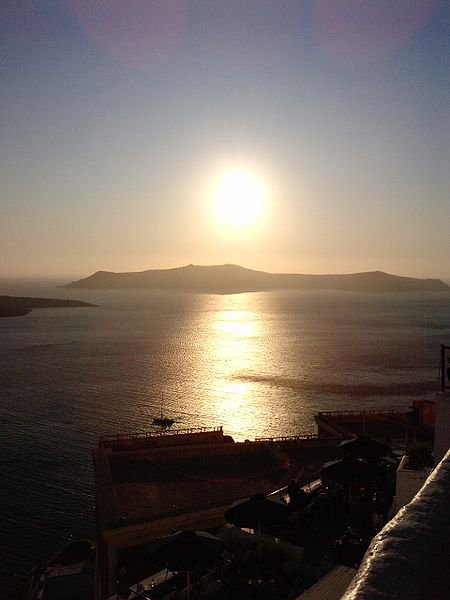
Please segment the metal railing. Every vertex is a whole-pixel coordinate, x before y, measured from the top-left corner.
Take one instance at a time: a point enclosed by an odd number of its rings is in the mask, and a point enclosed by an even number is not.
[[[100,436],[99,441],[100,448],[104,443],[111,442],[116,442],[130,440],[154,438],[172,436],[201,433],[223,433],[223,429],[222,425],[217,427],[201,427],[159,431],[149,430],[135,432],[106,435]]]
[[[333,417],[346,416],[351,416],[374,415],[379,415],[383,416],[387,415],[398,416],[403,414],[399,411],[395,410],[388,410],[371,409],[367,410],[356,410],[334,411],[321,411],[317,413],[317,416]]]
[[[322,441],[327,439],[333,440],[337,439],[339,436],[320,437],[318,434],[305,434],[303,435],[280,436],[268,437],[256,437],[254,442],[277,442],[275,443],[284,442],[297,441],[318,440]]]

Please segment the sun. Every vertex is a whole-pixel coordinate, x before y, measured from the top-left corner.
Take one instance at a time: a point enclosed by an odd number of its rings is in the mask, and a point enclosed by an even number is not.
[[[224,225],[237,229],[249,227],[257,222],[263,213],[265,201],[265,192],[263,183],[260,177],[254,172],[250,170],[240,169],[236,169],[225,172],[217,179],[213,191],[213,210],[216,218]]]

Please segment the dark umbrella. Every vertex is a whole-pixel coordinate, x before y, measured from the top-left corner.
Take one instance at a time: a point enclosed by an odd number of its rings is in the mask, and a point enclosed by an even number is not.
[[[188,599],[190,592],[189,573],[197,567],[208,567],[219,559],[221,553],[224,547],[224,542],[220,539],[206,532],[185,530],[161,537],[148,547],[147,554],[150,561],[157,565],[172,571],[187,571],[187,579]]]
[[[235,501],[225,512],[224,515],[227,521],[239,527],[245,527],[260,530],[261,526],[265,527],[269,527],[280,523],[287,519],[292,513],[291,508],[286,504],[278,500],[267,497],[262,494],[258,494],[253,496]]]
[[[322,481],[333,481],[337,483],[346,483],[367,482],[373,479],[375,473],[375,469],[373,465],[365,460],[352,458],[344,458],[344,459],[326,463],[320,472],[320,474]]]
[[[388,445],[363,435],[347,440],[342,441],[337,447],[347,456],[357,458],[369,459],[369,460],[391,455],[391,450]]]
[[[185,530],[158,538],[154,543],[149,546],[147,554],[150,560],[158,565],[162,565],[173,571],[191,571],[198,566],[206,567],[215,562],[222,551],[224,546],[223,540],[206,532]]]

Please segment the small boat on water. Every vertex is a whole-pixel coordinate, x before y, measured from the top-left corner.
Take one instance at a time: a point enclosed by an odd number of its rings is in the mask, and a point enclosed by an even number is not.
[[[154,417],[153,420],[153,424],[156,425],[160,426],[167,427],[171,426],[175,421],[172,419],[166,416],[164,416],[162,410],[160,416]]]
[[[169,427],[170,426],[175,422],[173,419],[166,417],[160,416],[162,417],[157,417],[153,418],[153,424],[165,427]]]
[[[27,600],[70,600],[93,600],[95,595],[95,545],[88,540],[79,540],[69,544],[54,556],[46,563],[36,566],[32,571],[28,592],[26,596]]]
[[[156,425],[164,427],[168,427],[172,425],[175,421],[175,420],[164,415],[163,410],[163,396],[162,394],[161,401],[161,411],[159,416],[155,416],[153,419],[153,424]]]

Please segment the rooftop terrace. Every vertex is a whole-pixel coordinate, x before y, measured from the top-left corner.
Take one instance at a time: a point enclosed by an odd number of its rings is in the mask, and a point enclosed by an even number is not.
[[[99,549],[101,597],[114,591],[118,565],[133,548],[151,541],[154,537],[175,529],[203,529],[219,527],[225,523],[224,511],[234,500],[260,493],[270,493],[287,484],[292,477],[309,480],[315,476],[323,462],[336,456],[337,437],[321,438],[310,436],[236,443],[219,428],[191,430],[172,430],[159,434],[144,432],[128,435],[105,436],[100,439],[99,447],[92,452],[96,485],[96,502]]]
[[[159,519],[169,514],[173,515],[196,508],[204,508],[226,504],[239,496],[251,495],[257,491],[275,489],[289,468],[289,459],[265,444],[243,443],[236,444],[219,429],[173,433],[166,436],[119,436],[102,440],[99,449],[94,451],[94,464],[97,486],[97,505],[102,529]]]
[[[371,438],[386,442],[393,447],[400,447],[404,448],[409,444],[419,441],[431,441],[433,436],[433,427],[423,422],[422,415],[417,413],[424,410],[426,403],[417,403],[423,408],[404,413],[394,410],[357,410],[335,411],[323,411],[314,416],[320,436],[327,435],[339,435],[346,439],[357,435],[367,435]]]

